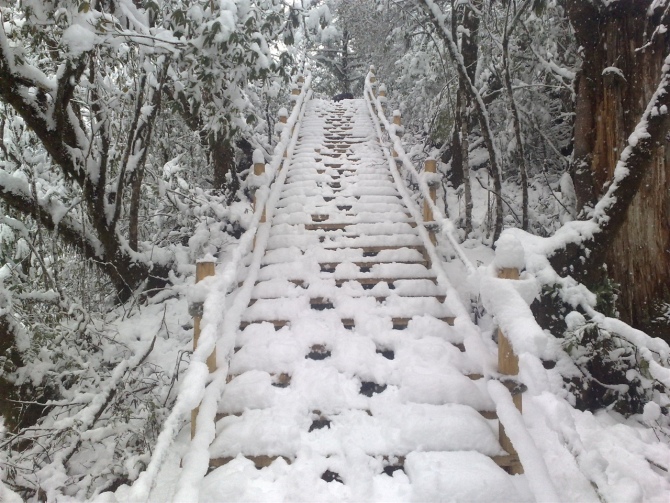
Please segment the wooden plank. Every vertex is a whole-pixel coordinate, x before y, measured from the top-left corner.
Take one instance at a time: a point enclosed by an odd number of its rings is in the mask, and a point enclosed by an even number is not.
[[[336,286],[340,287],[346,282],[351,281],[360,283],[362,285],[375,285],[382,282],[389,283],[393,283],[399,280],[428,280],[433,282],[433,284],[437,285],[437,279],[434,277],[406,277],[400,278],[396,277],[390,278],[362,277],[352,277],[350,278],[346,278],[336,279]]]
[[[360,224],[369,225],[374,225],[374,223],[356,222],[329,222],[327,223],[319,223],[305,224],[305,230],[343,230],[348,227]],[[398,223],[408,224],[412,228],[416,228],[417,225],[416,222],[395,222]]]
[[[385,250],[396,250],[405,248],[418,250],[420,252],[424,252],[424,245],[391,245],[369,246],[350,246],[346,248],[358,249],[362,249],[364,253],[378,253]]]
[[[377,264],[388,264],[392,263],[399,264],[413,264],[422,265],[427,268],[429,263],[426,259],[413,261],[409,260],[391,261],[381,261],[377,260],[361,261],[358,260],[351,263],[359,267],[368,267],[373,266]],[[321,268],[333,269],[343,262],[320,262]]]
[[[446,295],[402,295],[402,294],[397,297],[404,298],[435,298],[438,302],[443,303],[446,299]],[[316,298],[310,298],[310,306],[327,306],[333,303],[328,299],[318,297]],[[384,295],[363,295],[352,295],[352,298],[374,298],[378,302],[383,302],[390,296]],[[248,306],[249,308],[259,300],[273,300],[282,298],[284,297],[255,297],[250,299]]]
[[[517,455],[504,455],[502,456],[492,456],[493,461],[506,471],[511,474],[523,474],[523,468],[521,463]]]
[[[305,224],[305,230],[310,231],[324,230],[325,231],[343,230],[347,227],[354,224],[340,223],[315,223],[313,224]]]
[[[497,412],[494,410],[480,410],[479,413],[481,415],[486,419],[489,420],[496,420],[498,419]]]
[[[288,325],[290,321],[286,320],[255,320],[253,321],[242,321],[240,324],[240,329],[243,329],[247,327],[252,324],[269,323],[273,324],[276,330]]]
[[[406,328],[411,318],[392,318],[393,324],[393,329],[401,329],[395,327],[402,327]],[[455,317],[441,317],[436,319],[438,319],[452,326],[454,325]],[[459,347],[457,344],[454,346]]]

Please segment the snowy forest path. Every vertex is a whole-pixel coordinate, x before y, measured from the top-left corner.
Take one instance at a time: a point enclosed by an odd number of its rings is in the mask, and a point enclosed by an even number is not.
[[[271,226],[264,253],[237,336],[228,379],[218,410],[215,439],[210,448],[210,472],[204,479],[200,500],[265,501],[438,501],[446,494],[458,501],[532,501],[523,476],[514,478],[501,468],[511,461],[498,442],[498,421],[480,364],[467,353],[463,334],[453,326],[454,316],[445,302],[446,289],[432,267],[418,226],[397,188],[363,99],[339,102],[309,101],[277,205],[269,211]]]

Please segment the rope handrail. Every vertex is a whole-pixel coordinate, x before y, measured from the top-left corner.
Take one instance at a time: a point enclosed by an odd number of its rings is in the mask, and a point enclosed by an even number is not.
[[[311,96],[311,75],[307,75],[301,87],[294,86],[292,96],[295,100],[295,104],[276,146],[264,180],[258,180],[260,185],[256,191],[255,207],[251,225],[240,238],[222,272],[200,283],[197,288],[200,298],[204,298],[202,316],[202,331],[188,367],[182,380],[181,388],[174,405],[158,437],[150,462],[131,487],[129,499],[133,501],[147,501],[161,467],[189,413],[194,409],[199,408],[197,425],[191,443],[182,463],[183,468],[174,501],[197,501],[197,484],[206,474],[209,462],[208,448],[214,437],[216,410],[227,378],[229,353],[233,350],[235,329],[234,324],[230,318],[240,314],[225,309],[227,296],[237,284],[237,273],[243,258],[247,256],[254,245],[268,206],[278,195],[286,170],[281,170],[282,163],[286,162],[297,140],[297,124],[304,113],[306,104]],[[211,373],[207,361],[215,351],[225,359],[224,364]],[[205,257],[204,261],[211,261],[214,257]]]

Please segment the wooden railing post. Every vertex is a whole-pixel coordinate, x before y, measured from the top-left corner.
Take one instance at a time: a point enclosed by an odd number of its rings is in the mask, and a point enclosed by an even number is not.
[[[432,209],[428,201],[424,199],[423,214],[424,223],[434,223],[434,217]],[[436,174],[437,170],[437,160],[429,158],[424,161],[424,173]],[[437,182],[433,177],[428,180],[430,198],[435,204],[437,195]],[[432,224],[428,229],[431,242],[434,246],[436,243],[436,237],[434,227]]]
[[[381,104],[382,110],[383,111],[385,110],[384,109],[387,104],[387,88],[385,84],[380,84],[379,87],[378,95],[379,103]],[[380,122],[380,127],[383,133],[385,130],[385,126],[384,122]]]
[[[285,108],[281,108],[278,113],[279,121],[282,124],[287,124],[288,116],[288,112]],[[288,157],[288,153],[286,148],[283,154],[284,158]]]
[[[377,96],[376,95],[376,80],[377,80],[374,74],[375,74],[375,66],[371,64],[369,71],[371,75],[369,79],[371,85],[371,89],[373,97]]]
[[[393,124],[399,127],[401,127],[401,112],[398,110],[394,110],[393,115]],[[392,155],[398,162],[398,155],[394,148],[392,148]]]
[[[291,101],[295,102],[300,94],[301,94],[304,81],[304,77],[300,76],[296,79],[296,84],[292,87],[291,96]],[[291,134],[293,134],[297,125],[295,123],[292,127]],[[287,157],[286,151],[284,157]]]
[[[511,391],[514,404],[519,412],[522,412],[522,394],[518,388],[513,383],[519,372],[519,360],[510,342],[499,327],[497,332],[498,342],[498,372],[504,376],[509,376],[514,379],[502,384],[508,384],[508,387],[512,387]],[[518,455],[505,431],[504,427],[500,422],[499,427],[499,441],[502,448],[509,453],[513,460],[509,467],[510,474],[524,474],[523,467],[518,459]],[[520,276],[519,268],[505,267],[498,269],[498,277],[502,279],[518,280]]]
[[[387,104],[387,89],[386,85],[382,83],[382,84],[379,85],[378,92],[378,96],[379,102],[382,108],[382,110],[384,110]],[[384,127],[383,122],[382,125],[382,130]]]
[[[402,119],[401,112],[398,110],[394,110],[393,115],[393,123],[396,127],[396,135],[399,137],[403,136],[404,130],[402,126]]]
[[[215,262],[209,261],[200,261],[196,263],[196,283],[197,283],[206,278],[215,274]],[[194,321],[193,350],[195,351],[198,345],[201,329],[200,325],[202,317],[201,305],[198,313],[194,317]],[[210,373],[216,371],[216,351],[215,349],[207,359],[207,365]],[[191,438],[194,437],[196,429],[196,421],[199,409],[197,406],[191,413]]]
[[[254,162],[254,175],[261,176],[265,174],[265,162]],[[257,205],[257,197],[256,190],[254,190],[253,201],[253,206],[255,211]],[[264,207],[261,217],[260,222],[266,222],[266,210]]]

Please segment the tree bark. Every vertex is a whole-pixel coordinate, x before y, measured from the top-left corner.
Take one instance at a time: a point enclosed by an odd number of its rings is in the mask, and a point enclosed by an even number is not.
[[[472,219],[473,204],[470,174],[469,155],[469,122],[466,120],[461,123],[461,139],[460,146],[462,150],[461,157],[463,160],[462,166],[463,170],[465,209],[465,216],[464,229],[467,237],[473,230]],[[467,117],[466,105],[464,99],[461,105],[462,109],[461,114],[466,117]]]
[[[450,149],[446,149],[441,159],[444,163],[452,162],[447,176],[449,181],[454,188],[460,187],[464,182],[463,155],[463,151],[461,141],[462,129],[462,124],[464,120],[464,116],[463,111],[464,107],[462,103],[463,99],[462,93],[459,87],[457,94],[453,128],[451,135],[451,144]]]
[[[211,133],[208,140],[210,153],[210,160],[213,171],[213,183],[215,188],[219,190],[229,189],[233,196],[239,188],[239,182],[235,167],[234,149],[226,134],[220,132],[217,134]],[[228,186],[227,179],[229,173],[231,178],[230,186]]]
[[[584,59],[576,84],[577,93],[574,141],[575,147],[572,174],[580,210],[587,208],[602,196],[611,180],[618,160],[658,84],[670,42],[668,34],[657,34],[652,42],[642,50],[662,16],[669,17],[660,7],[649,17],[650,0],[630,2],[614,2],[607,6],[600,2],[587,2],[580,0],[565,0],[565,6],[578,42],[584,49]],[[629,160],[631,167],[645,172],[637,183],[639,189],[629,195],[630,203],[611,226],[611,235],[601,237],[595,248],[597,260],[605,260],[611,278],[621,285],[618,307],[622,319],[644,329],[653,313],[655,301],[670,300],[670,193],[667,188],[670,181],[670,151],[667,138],[667,115],[664,123],[659,125],[646,157],[636,166]],[[627,181],[629,192],[635,186]]]

